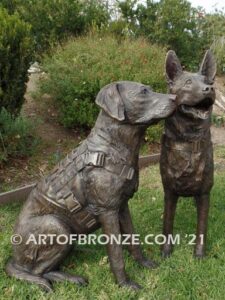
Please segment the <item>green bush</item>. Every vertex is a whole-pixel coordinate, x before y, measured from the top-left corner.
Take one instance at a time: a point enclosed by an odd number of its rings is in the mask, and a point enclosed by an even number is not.
[[[155,91],[166,91],[166,85],[163,73],[165,56],[165,50],[155,45],[150,45],[146,40],[142,39],[133,40],[126,38],[119,43],[116,38],[109,36],[90,35],[87,37],[81,37],[71,41],[63,47],[59,47],[54,55],[46,58],[43,65],[44,69],[47,73],[47,77],[41,83],[41,92],[51,94],[54,98],[59,109],[61,122],[67,127],[72,127],[76,126],[85,127],[91,127],[96,119],[98,109],[94,102],[97,94],[102,87],[111,82],[119,80],[131,80],[144,83],[152,86]]]
[[[162,121],[157,124],[148,128],[146,132],[145,139],[146,142],[151,143],[160,143],[161,137],[164,131],[164,122]]]
[[[135,33],[135,36],[144,36],[152,42],[165,46],[169,49],[173,49],[178,55],[183,65],[189,69],[196,70],[199,64],[199,59],[201,58],[203,49],[208,46],[208,39],[203,38],[202,28],[199,28],[203,18],[199,17],[199,9],[192,7],[190,1],[184,0],[162,0],[154,1],[148,0],[143,3],[143,1],[129,0],[117,1],[122,16],[122,20],[125,20],[130,29]]]
[[[223,36],[214,41],[213,46],[212,44],[212,49],[214,54],[217,61],[217,65],[218,73],[222,74],[225,73],[225,37]]]
[[[9,13],[12,14],[14,13],[19,2],[20,1],[22,0],[0,0],[0,5],[5,8],[6,8]]]
[[[34,150],[37,140],[35,137],[34,126],[29,121],[25,119],[20,116],[15,118],[3,108],[0,113],[0,165],[3,161],[7,161],[9,158],[16,157],[26,157],[30,155]]]
[[[27,24],[19,19],[18,15],[9,15],[5,9],[0,8],[0,108],[5,107],[10,112],[14,114],[18,114],[24,101],[24,95],[26,87],[26,82],[28,78],[27,71],[32,58],[32,49],[33,51],[32,41],[30,33],[30,25]]]
[[[79,35],[89,29],[88,28],[94,24],[99,28],[103,24],[107,23],[109,17],[107,9],[102,0],[47,0],[9,0],[0,0],[0,2],[10,13],[15,11],[19,14],[21,19],[32,25],[31,31],[34,39],[36,52],[40,54],[52,47],[57,43],[72,35]]]
[[[223,115],[219,116],[221,115],[216,115],[213,113],[211,117],[211,121],[213,125],[217,127],[221,127],[224,126],[225,122],[225,117]]]

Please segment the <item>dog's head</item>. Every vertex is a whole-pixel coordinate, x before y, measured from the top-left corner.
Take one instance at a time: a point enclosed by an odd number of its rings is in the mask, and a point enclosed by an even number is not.
[[[167,79],[171,93],[177,96],[178,109],[180,112],[188,117],[196,119],[208,119],[212,110],[212,106],[215,100],[215,90],[213,85],[216,72],[216,63],[214,58],[210,50],[206,51],[205,55],[202,62],[198,73],[194,73],[184,72],[181,65],[179,60],[175,52],[170,50],[167,54],[166,61],[166,73]]]
[[[112,83],[102,88],[98,94],[96,99],[96,103],[112,118],[124,123],[134,124],[141,125],[149,125],[161,119],[165,118],[169,116],[173,113],[176,108],[176,95],[162,94],[153,92],[149,86],[144,85],[140,83],[128,81],[120,81],[118,82]]]

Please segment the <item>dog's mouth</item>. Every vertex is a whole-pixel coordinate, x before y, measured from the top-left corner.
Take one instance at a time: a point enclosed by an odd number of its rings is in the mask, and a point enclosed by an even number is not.
[[[193,118],[198,119],[206,119],[208,118],[211,111],[211,108],[214,102],[212,98],[208,97],[206,98],[205,98],[197,104],[193,106],[189,106],[185,104],[180,105],[180,111],[184,114]]]

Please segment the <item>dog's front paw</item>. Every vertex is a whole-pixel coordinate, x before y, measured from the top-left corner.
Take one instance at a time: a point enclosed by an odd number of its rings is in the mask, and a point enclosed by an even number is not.
[[[203,259],[205,256],[205,250],[203,246],[198,246],[200,247],[196,247],[194,251],[194,257],[198,259]]]
[[[135,282],[128,279],[127,280],[119,283],[120,286],[123,287],[129,288],[133,290],[138,290],[142,288],[140,285]]]
[[[89,282],[88,281],[86,278],[78,276],[71,276],[72,280],[71,281],[79,285],[83,285],[84,286],[88,285]]]
[[[163,245],[163,246],[161,250],[161,254],[163,258],[167,258],[171,256],[172,252],[172,246],[170,244],[167,244]]]
[[[146,268],[154,269],[158,267],[160,265],[152,260],[145,258],[140,259],[142,260],[138,260],[138,263],[142,266]]]

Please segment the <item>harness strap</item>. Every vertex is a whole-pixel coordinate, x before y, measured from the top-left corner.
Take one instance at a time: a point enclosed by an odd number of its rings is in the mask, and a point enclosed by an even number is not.
[[[119,176],[128,180],[132,180],[135,172],[134,168],[124,164],[114,164],[108,160],[106,158],[106,154],[102,152],[91,152],[78,156],[75,163],[78,172],[82,170],[85,166],[92,166],[101,167],[107,170],[112,173],[116,174]]]
[[[173,150],[190,152],[194,153],[198,153],[201,152],[204,148],[206,144],[206,141],[204,140],[198,140],[189,142],[185,142],[175,141],[170,139],[165,135],[164,134],[163,140],[166,147],[171,149]]]

